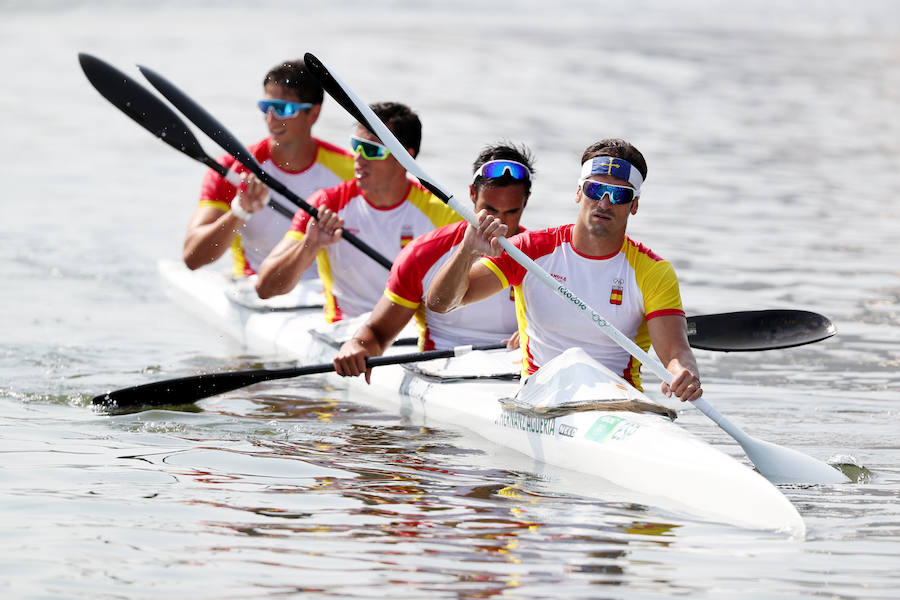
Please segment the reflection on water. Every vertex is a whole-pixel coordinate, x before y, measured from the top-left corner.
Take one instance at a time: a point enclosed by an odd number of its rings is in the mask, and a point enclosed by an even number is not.
[[[349,590],[381,574],[394,584],[420,585],[422,590],[467,592],[476,597],[498,595],[538,581],[545,585],[574,576],[584,577],[587,584],[621,584],[629,573],[624,564],[632,546],[666,548],[676,541],[680,524],[647,520],[647,507],[560,495],[530,472],[487,468],[490,458],[480,451],[458,448],[456,434],[405,424],[377,424],[385,417],[372,413],[370,422],[362,407],[344,402],[339,413],[333,400],[267,395],[246,418],[264,421],[274,412],[287,417],[289,423],[309,425],[308,417],[316,416],[321,428],[315,438],[271,435],[230,446],[209,442],[174,453],[127,457],[156,465],[192,489],[190,504],[228,517],[204,519],[204,530],[215,537],[212,547],[194,549],[199,554],[256,556],[264,570],[290,569],[305,591],[333,589],[338,584]],[[579,557],[553,574],[529,565],[542,562],[546,552],[561,552]],[[341,570],[357,568],[364,562],[366,574],[363,580]],[[557,521],[568,510],[582,510],[581,518]]]

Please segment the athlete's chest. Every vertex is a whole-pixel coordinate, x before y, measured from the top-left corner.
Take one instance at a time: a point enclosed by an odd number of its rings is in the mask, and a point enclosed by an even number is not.
[[[617,312],[629,308],[636,308],[642,306],[643,302],[641,291],[637,286],[635,273],[625,255],[621,253],[609,258],[595,259],[581,256],[570,249],[562,248],[544,257],[539,258],[535,261],[549,273],[551,277],[596,310],[602,313],[609,311]],[[523,280],[523,288],[532,308],[552,314],[560,312],[560,300],[557,293],[550,289],[533,275],[527,273]]]
[[[360,196],[356,196],[338,211],[344,222],[344,229],[356,235],[377,235],[378,237],[395,239],[403,247],[415,237],[433,229],[432,225],[426,216],[411,203],[406,201],[388,209],[381,209],[373,206]]]

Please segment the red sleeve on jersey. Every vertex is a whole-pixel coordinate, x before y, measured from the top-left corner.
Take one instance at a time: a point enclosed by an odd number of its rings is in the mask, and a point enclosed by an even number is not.
[[[205,174],[201,186],[200,201],[207,201],[222,202],[229,205],[236,193],[236,188],[229,183],[215,171],[209,168]],[[217,158],[217,162],[231,170],[236,161],[232,156],[228,155]]]
[[[211,169],[206,172],[201,186],[200,201],[222,202],[230,205],[237,192],[236,188],[229,183],[216,172]],[[264,162],[269,156],[269,140],[267,138],[252,145],[248,148],[258,162]],[[225,155],[216,159],[218,163],[231,170],[241,173],[247,172],[246,168],[237,162],[233,156]]]
[[[355,179],[349,181],[343,182],[333,187],[316,191],[307,201],[311,205],[317,208],[326,207],[335,212],[338,212],[346,206],[350,200],[359,194]],[[305,233],[311,215],[300,208],[295,214],[293,218],[290,230]]]
[[[439,259],[446,254],[449,249],[461,242],[467,225],[464,220],[434,230],[416,238],[405,247],[396,258],[390,272],[386,288],[388,292],[415,304],[420,303],[424,295],[423,280],[426,274]]]

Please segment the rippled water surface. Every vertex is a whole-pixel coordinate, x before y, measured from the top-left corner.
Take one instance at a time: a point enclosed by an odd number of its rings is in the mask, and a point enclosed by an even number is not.
[[[750,2],[508,3],[188,3],[162,2],[2,2],[0,47],[6,82],[0,95],[2,206],[0,313],[0,595],[13,598],[192,598],[309,597],[787,597],[896,598],[900,549],[900,175],[900,9],[891,2]],[[781,487],[807,521],[805,540],[707,523],[597,492],[601,485],[561,469],[548,469],[460,430],[401,418],[391,403],[328,386],[320,379],[257,386],[203,401],[195,409],[110,416],[92,412],[89,398],[108,389],[208,370],[285,364],[286,357],[256,356],[172,304],[160,289],[154,261],[179,258],[183,229],[194,208],[203,167],[153,139],[100,97],[78,69],[77,52],[92,53],[137,76],[136,62],[167,75],[248,143],[265,134],[254,105],[262,76],[275,62],[310,50],[321,57],[369,101],[395,99],[414,106],[425,124],[421,165],[448,188],[465,193],[467,167],[482,145],[502,139],[525,142],[537,155],[537,179],[525,222],[533,228],[570,221],[580,153],[593,140],[616,135],[633,141],[647,157],[650,174],[630,233],[675,263],[689,314],[793,307],[827,314],[839,329],[835,338],[801,348],[750,354],[698,353],[709,401],[753,434],[827,460],[856,461],[872,474],[851,485]],[[734,442],[696,411],[686,410],[678,420],[695,434],[745,461]],[[329,101],[317,126],[318,135],[343,145],[352,120]],[[208,153],[220,150],[200,135]]]

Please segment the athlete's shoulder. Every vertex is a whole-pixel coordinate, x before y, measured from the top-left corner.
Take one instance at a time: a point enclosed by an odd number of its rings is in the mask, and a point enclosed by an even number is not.
[[[437,258],[448,250],[461,242],[464,236],[467,224],[465,221],[459,221],[435,229],[417,237],[409,243],[407,247],[412,254],[419,256],[433,256]]]
[[[317,145],[320,152],[322,152],[344,157],[352,160],[353,154],[348,149],[337,146],[337,145],[319,138],[313,138]]]
[[[555,227],[536,230],[526,230],[510,238],[511,242],[532,258],[536,258],[553,252],[556,248],[572,241],[573,223]]]
[[[257,161],[261,163],[271,158],[271,153],[270,138],[265,138],[249,146],[248,149]]]
[[[635,257],[641,260],[647,260],[655,262],[661,262],[666,260],[648,247],[642,243],[632,239],[626,235],[623,245],[623,251],[627,254]]]
[[[360,194],[358,188],[356,179],[354,178],[337,184],[328,188],[321,189],[314,193],[309,202],[317,206],[325,206],[332,210],[336,211],[345,207],[352,199]]]
[[[353,154],[347,150],[331,143],[317,138],[313,138],[317,145],[316,163],[320,164],[331,171],[341,179],[346,181],[354,178],[354,161]]]
[[[425,215],[432,223],[436,227],[441,227],[448,224],[460,221],[461,217],[450,207],[424,187],[418,180],[410,179],[410,189],[407,195],[407,200]]]

